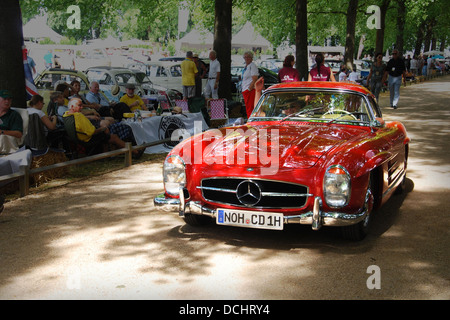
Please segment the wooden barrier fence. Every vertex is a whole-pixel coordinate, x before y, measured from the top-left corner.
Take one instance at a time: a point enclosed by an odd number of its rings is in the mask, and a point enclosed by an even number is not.
[[[115,150],[78,159],[62,162],[39,168],[31,169],[27,166],[21,166],[20,171],[9,175],[0,176],[0,182],[10,182],[15,180],[19,180],[19,185],[20,197],[23,197],[29,194],[30,175],[41,173],[50,170],[78,165],[115,156],[125,154],[124,166],[128,167],[132,165],[132,151],[157,145],[172,141],[170,138],[148,143],[133,147],[131,143],[127,142],[125,147],[120,149]]]

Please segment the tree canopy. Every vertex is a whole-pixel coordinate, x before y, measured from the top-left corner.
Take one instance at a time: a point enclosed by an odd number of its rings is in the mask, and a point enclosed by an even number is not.
[[[354,23],[354,45],[358,46],[362,36],[365,52],[372,53],[377,49],[384,51],[400,44],[402,50],[414,50],[420,43],[428,48],[446,48],[450,34],[450,14],[445,0],[337,0],[333,1],[321,0],[307,1],[307,40],[310,45],[346,45],[349,7],[352,2],[356,9]],[[71,14],[66,12],[68,7],[74,4],[73,0],[21,0],[20,3],[24,22],[43,11],[48,12],[50,26],[59,33],[75,41],[79,41],[111,35],[122,40],[134,38],[166,43],[179,37],[178,28],[178,8],[185,5],[190,9],[190,13],[187,32],[194,26],[200,25],[210,31],[214,32],[214,18],[215,0],[131,0],[126,2],[115,0],[80,0],[75,2],[81,12],[81,20],[80,29],[68,29],[66,23]],[[247,21],[251,21],[258,31],[276,47],[284,43],[295,44],[296,34],[296,2],[301,0],[233,0],[233,31],[235,32]],[[367,22],[372,13],[367,13],[367,8],[374,5],[382,9],[381,15],[385,17],[382,43],[382,47],[377,48],[377,29],[369,29]]]

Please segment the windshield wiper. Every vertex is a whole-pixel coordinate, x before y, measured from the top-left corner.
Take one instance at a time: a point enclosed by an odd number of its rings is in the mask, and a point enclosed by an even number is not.
[[[309,109],[305,109],[295,113],[289,115],[280,120],[280,122],[282,122],[291,117],[299,116],[304,113],[318,111],[323,109],[323,107],[316,107],[318,108]]]

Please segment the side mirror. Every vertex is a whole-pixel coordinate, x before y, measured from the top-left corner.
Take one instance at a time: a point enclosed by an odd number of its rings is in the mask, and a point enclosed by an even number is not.
[[[375,126],[382,127],[386,126],[385,125],[385,120],[382,118],[377,117],[376,119],[375,117]]]
[[[372,121],[370,125],[372,129],[371,129],[373,133],[375,127],[376,128],[383,128],[385,126],[385,122],[384,119],[380,118],[376,117],[378,118],[374,118],[376,119]]]

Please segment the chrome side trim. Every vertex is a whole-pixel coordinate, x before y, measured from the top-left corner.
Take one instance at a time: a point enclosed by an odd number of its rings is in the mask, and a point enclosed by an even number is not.
[[[383,194],[383,198],[384,197],[399,186],[404,178],[405,178],[406,174],[406,170],[404,168],[402,171],[395,179],[388,188]]]

